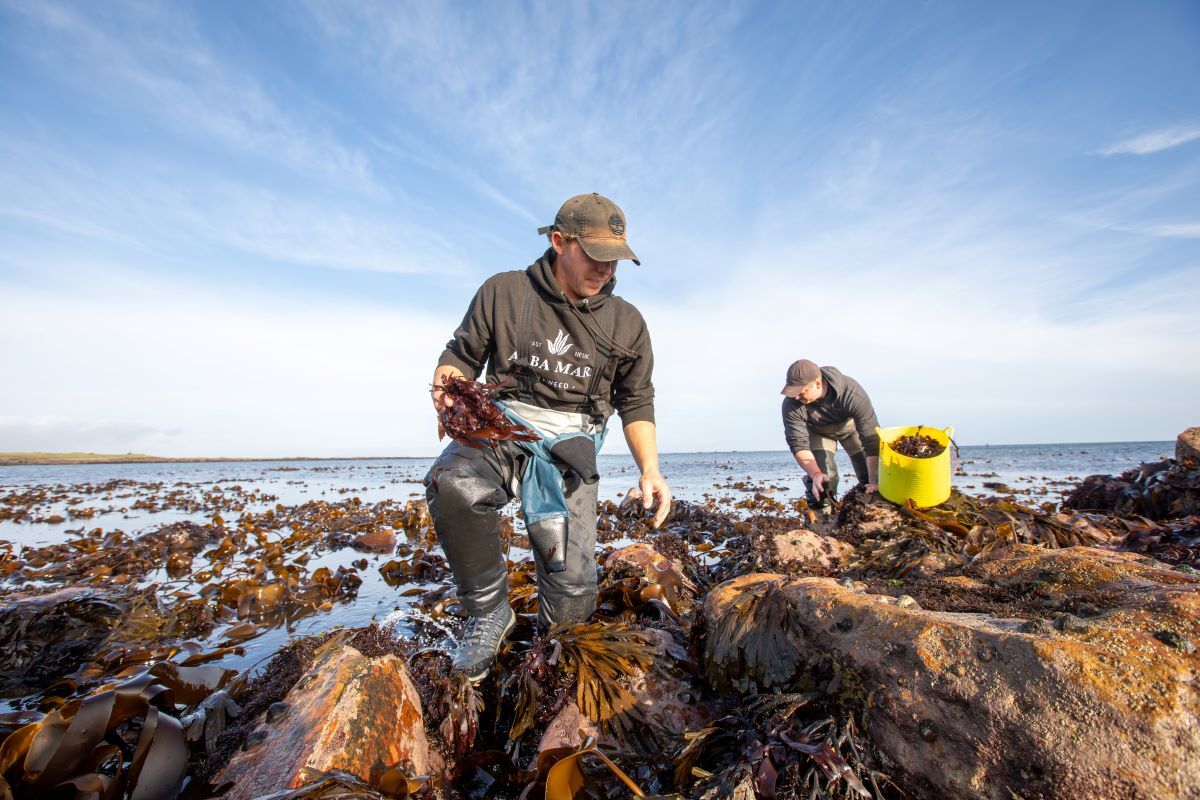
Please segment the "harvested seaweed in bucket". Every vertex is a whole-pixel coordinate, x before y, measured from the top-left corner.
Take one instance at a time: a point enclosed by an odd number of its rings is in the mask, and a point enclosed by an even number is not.
[[[913,458],[933,458],[945,452],[946,446],[934,438],[919,433],[902,436],[889,443],[889,448],[902,455]]]

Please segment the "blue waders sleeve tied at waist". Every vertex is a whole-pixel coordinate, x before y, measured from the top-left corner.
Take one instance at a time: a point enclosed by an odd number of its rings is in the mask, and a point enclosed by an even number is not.
[[[550,438],[545,437],[539,429],[508,408],[502,401],[496,403],[512,422],[532,429],[539,437],[536,441],[515,442],[531,455],[522,477],[521,496],[522,508],[531,544],[548,572],[560,572],[566,569],[565,552],[568,541],[568,525],[569,517],[563,473],[564,466],[582,482],[592,483],[599,479],[594,460],[606,436],[606,428],[597,433],[569,432]],[[585,463],[589,454],[587,448],[580,448],[577,439],[591,440],[590,464]],[[562,462],[554,457],[556,449],[566,457]]]

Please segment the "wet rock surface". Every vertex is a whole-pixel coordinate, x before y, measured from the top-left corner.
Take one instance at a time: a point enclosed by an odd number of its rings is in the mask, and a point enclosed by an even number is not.
[[[1047,588],[1047,595],[1086,611],[1087,620],[1063,612],[1050,618],[1012,619],[977,613],[932,611],[838,584],[830,579],[751,575],[715,588],[705,602],[710,628],[717,628],[756,592],[761,597],[773,592],[778,608],[769,617],[773,632],[746,638],[782,641],[800,653],[823,653],[833,658],[872,700],[866,731],[887,762],[904,775],[903,784],[922,795],[1008,798],[1010,791],[1024,797],[1185,797],[1200,783],[1200,697],[1194,680],[1200,661],[1188,645],[1200,634],[1200,581],[1130,555],[1079,547],[1055,552],[1015,544],[980,558],[976,581],[1002,587]],[[720,654],[706,651],[706,658],[724,674],[740,676],[763,689],[795,689],[803,666],[798,658],[785,667],[757,660],[757,670],[720,660]]]
[[[1200,427],[1190,427],[1177,437],[1175,453],[1175,459],[1180,462],[1191,461],[1200,467]]]
[[[230,784],[223,797],[247,800],[304,784],[310,772],[343,771],[377,786],[387,770],[399,767],[411,775],[426,774],[432,765],[419,698],[402,661],[392,654],[374,660],[345,644],[319,656],[282,701],[269,707],[260,727],[251,732],[244,746],[212,780],[218,787]]]
[[[854,552],[854,546],[828,535],[823,535],[807,529],[798,529],[781,533],[761,535],[759,545],[769,553],[762,567],[771,570],[823,575],[839,573],[848,563]]]

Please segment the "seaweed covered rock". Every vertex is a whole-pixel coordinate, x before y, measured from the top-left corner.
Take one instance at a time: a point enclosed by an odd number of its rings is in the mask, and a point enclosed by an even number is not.
[[[982,798],[1041,797],[1145,798],[1187,796],[1200,782],[1200,694],[1194,678],[1200,666],[1200,580],[1166,569],[1138,556],[1080,547],[1053,551],[1016,544],[976,557],[977,581],[1022,589],[1037,588],[1088,609],[1086,621],[1061,613],[1050,619],[1008,619],[977,613],[948,613],[849,588],[830,579],[748,576],[713,590],[723,596],[709,621],[705,658],[709,680],[729,673],[731,686],[788,689],[802,659],[828,656],[860,685],[864,704],[870,698],[867,731],[909,793]],[[741,662],[731,663],[712,637],[725,630],[726,639],[746,642]]]
[[[1103,475],[1090,475],[1065,498],[1063,506],[1081,511],[1106,512],[1122,517],[1143,517],[1153,520],[1177,519],[1200,513],[1200,449],[1200,428],[1190,428],[1177,439],[1175,458],[1146,463],[1126,471],[1119,476]]]
[[[836,532],[838,537],[856,543],[856,552],[847,567],[850,575],[857,577],[879,576],[895,578],[932,575],[948,568],[968,563],[972,559],[995,548],[1015,544],[1032,544],[1054,549],[1078,546],[1092,546],[1111,543],[1112,532],[1085,515],[1056,512],[1051,504],[1033,507],[1005,497],[975,497],[953,490],[948,500],[939,506],[919,510],[911,505],[897,506],[874,495],[850,493],[839,513]]]
[[[712,714],[707,705],[698,702],[698,692],[678,677],[639,670],[630,680],[630,694],[639,718],[647,721],[656,735],[669,742],[681,741],[687,732],[698,730],[710,721]],[[562,747],[579,748],[591,737],[605,747],[616,750],[627,749],[628,744],[583,715],[576,701],[570,699],[562,709],[547,725],[538,747],[539,752]]]
[[[603,563],[606,572],[602,596],[607,600],[616,600],[618,595],[623,607],[637,609],[652,603],[662,603],[670,614],[674,615],[686,611],[699,589],[682,568],[649,544],[640,542],[625,547],[610,554]]]
[[[752,573],[725,582],[711,590],[705,598],[703,613],[705,623],[703,656],[705,676],[717,691],[723,693],[773,690],[791,686],[805,657],[801,651],[802,631],[793,600],[788,591],[791,579],[783,575],[770,573]]]
[[[1119,550],[1145,554],[1184,571],[1189,569],[1200,571],[1200,516],[1193,516],[1181,521],[1143,524],[1132,527],[1119,546]]]
[[[755,537],[756,552],[762,553],[759,566],[766,571],[823,575],[836,575],[848,564],[854,552],[854,547],[833,537],[802,528],[779,533],[764,533]]]
[[[151,593],[119,587],[114,589],[66,588],[40,593],[15,592],[3,596],[0,606],[0,696],[7,697],[25,692],[72,672],[85,662],[93,660],[103,651],[118,649],[124,643],[143,643],[156,640],[172,622]]]
[[[248,748],[236,754],[212,782],[217,786],[233,784],[222,797],[228,800],[247,800],[302,785],[309,774],[340,770],[376,786],[388,770],[398,768],[410,775],[427,773],[432,766],[419,697],[401,660],[392,654],[372,659],[347,644],[323,652],[282,701],[268,711],[258,731],[252,734]]]

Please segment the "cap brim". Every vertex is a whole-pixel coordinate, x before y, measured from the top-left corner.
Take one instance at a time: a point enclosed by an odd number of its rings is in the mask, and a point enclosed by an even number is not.
[[[621,260],[623,259],[632,261],[640,266],[640,262],[625,239],[616,237],[608,238],[591,238],[585,239],[581,237],[578,241],[588,256],[594,260],[604,262]]]
[[[793,390],[796,389],[801,388],[806,384],[796,384],[794,385],[789,383],[781,390],[780,395],[790,396],[788,394],[789,390]]]

